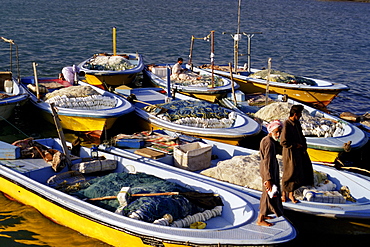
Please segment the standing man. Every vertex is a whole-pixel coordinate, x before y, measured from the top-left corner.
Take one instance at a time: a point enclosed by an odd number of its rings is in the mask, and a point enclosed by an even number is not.
[[[282,201],[285,202],[287,194],[289,199],[294,203],[298,202],[295,198],[293,192],[298,188],[305,185],[309,186],[313,185],[313,171],[312,164],[307,152],[307,146],[306,139],[303,134],[301,125],[299,119],[301,118],[304,107],[301,105],[293,105],[290,110],[290,117],[284,122],[284,126],[282,130],[280,143],[283,148],[282,154],[283,162],[282,193]]]
[[[276,157],[275,142],[278,141],[281,132],[282,126],[281,122],[279,120],[275,120],[267,126],[268,131],[268,135],[263,138],[260,143],[260,154],[261,158],[260,169],[260,173],[262,180],[264,190],[260,199],[260,210],[257,221],[257,225],[266,226],[271,226],[274,224],[265,220],[270,219],[273,218],[267,215],[274,213],[278,217],[283,216],[283,208],[280,193],[279,165]]]

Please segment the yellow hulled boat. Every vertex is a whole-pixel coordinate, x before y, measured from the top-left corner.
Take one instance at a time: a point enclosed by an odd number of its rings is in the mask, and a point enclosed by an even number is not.
[[[84,61],[78,65],[81,71],[85,72],[86,81],[92,85],[98,86],[102,85],[106,87],[117,87],[117,86],[129,84],[135,80],[137,76],[144,68],[143,59],[141,55],[136,53],[115,54],[117,55],[105,53],[100,54],[96,54],[90,58]]]
[[[269,92],[284,95],[301,102],[324,107],[328,105],[340,92],[349,90],[348,86],[342,84],[329,82],[324,80],[302,77],[305,82],[301,83],[293,82],[286,82],[272,81],[272,78],[268,83],[265,77],[259,78],[260,77],[254,78],[253,73],[261,72],[261,70],[251,69],[251,73],[245,72],[238,72],[237,74],[233,73],[233,78],[240,86],[240,90],[247,94],[258,93],[266,93],[267,83],[269,86]],[[219,66],[214,71],[215,73],[226,77],[230,77],[230,73],[222,70],[224,66]],[[271,78],[278,77],[271,73]],[[200,66],[203,68],[208,66]],[[206,67],[205,70],[210,71]]]
[[[82,166],[81,158],[89,158],[89,149],[81,147],[80,157],[72,158],[72,164],[73,171],[68,171],[67,167],[57,173],[42,159],[13,159],[1,160],[0,171],[0,190],[9,197],[22,203],[36,208],[41,213],[55,222],[77,231],[84,235],[95,238],[114,246],[160,246],[169,247],[192,246],[196,247],[209,246],[220,246],[224,247],[233,246],[270,245],[291,241],[296,235],[296,231],[292,226],[283,216],[270,220],[275,224],[268,228],[256,225],[257,220],[259,200],[246,193],[214,183],[207,182],[189,175],[185,172],[174,172],[158,166],[146,164],[142,162],[99,151],[99,156],[104,156],[107,161],[114,161],[116,167],[104,171],[102,166],[98,166],[101,170],[94,173],[83,173],[73,170]],[[97,201],[88,200],[95,197],[88,196],[79,190],[80,196],[68,194],[67,190],[57,190],[58,186],[62,184],[76,185],[85,181],[85,176],[89,177],[88,189],[93,188],[95,181],[102,189],[101,179],[120,178],[116,184],[108,183],[104,186],[119,186],[115,194],[120,195],[119,191],[130,183],[129,189],[139,191],[143,184],[141,179],[139,184],[135,184],[132,179],[139,178],[151,178],[173,184],[173,188],[192,192],[219,198],[214,205],[199,213],[204,215],[202,219],[198,221],[191,213],[186,222],[173,215],[173,222],[170,217],[155,216],[155,223],[147,221],[143,218],[131,217],[112,208],[103,207],[110,204],[113,200]],[[181,194],[176,196],[152,197],[154,205],[160,200],[185,202],[180,206],[191,206],[190,201],[186,203]],[[47,148],[61,151],[61,143],[53,139],[36,140]],[[139,201],[140,197],[132,197],[128,196],[125,201],[131,206]],[[145,192],[150,193],[161,192],[150,186]],[[12,150],[16,146],[6,145],[0,142],[1,146]],[[188,228],[196,224],[206,229]],[[130,207],[125,207],[127,212],[131,211]],[[118,201],[114,200],[119,209]],[[146,197],[147,204],[150,199]],[[161,209],[154,207],[155,211]]]
[[[67,82],[59,79],[49,78],[42,78],[38,80],[39,85],[43,86],[47,89],[49,87],[50,94],[48,93],[40,94],[39,100],[33,90],[35,86],[34,77],[26,77],[22,79],[22,86],[26,89],[30,96],[30,101],[41,113],[44,118],[53,124],[54,122],[50,103],[55,103],[62,128],[74,131],[88,132],[89,131],[100,131],[111,128],[117,118],[133,111],[134,109],[130,103],[122,97],[93,86],[87,83],[80,81],[77,86],[72,86]],[[82,94],[73,93],[74,89]],[[88,91],[79,91],[83,89]],[[50,86],[54,87],[51,90]]]

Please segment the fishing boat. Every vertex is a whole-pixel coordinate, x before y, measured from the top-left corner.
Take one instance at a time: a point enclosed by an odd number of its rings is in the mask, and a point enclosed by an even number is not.
[[[119,96],[81,81],[78,81],[77,85],[72,85],[68,82],[61,79],[53,78],[40,78],[36,80],[33,76],[21,78],[21,85],[29,94],[31,104],[39,110],[43,118],[52,123],[54,123],[51,105],[53,103],[57,109],[58,115],[61,121],[61,127],[68,130],[85,132],[98,131],[102,131],[105,129],[110,129],[118,117],[128,114],[134,110],[133,106],[126,100]]]
[[[219,141],[236,145],[244,138],[257,135],[261,129],[261,125],[246,115],[203,101],[181,94],[172,94],[162,90],[165,94],[158,92],[162,89],[156,88],[138,88],[118,87],[115,91],[125,96],[135,95],[135,100],[131,101],[135,108],[135,112],[141,121],[141,129],[145,130],[156,129],[164,129],[185,134]],[[181,111],[180,113],[175,113],[169,116],[166,114],[170,108]],[[198,109],[198,107],[204,109],[200,114],[192,112],[192,109]],[[200,117],[193,117],[197,114]],[[215,107],[218,109],[211,109]]]
[[[335,83],[324,80],[305,77],[299,77],[288,75],[281,76],[282,72],[272,70],[269,81],[267,78],[267,70],[250,69],[251,73],[245,70],[233,73],[233,78],[240,86],[240,90],[247,94],[256,93],[265,93],[268,87],[268,92],[284,95],[301,102],[321,107],[327,106],[340,92],[349,90],[349,87],[343,84]],[[213,73],[230,78],[230,73],[226,70],[226,66],[216,66]],[[194,68],[194,71],[202,70],[211,71],[208,65],[202,65],[201,68]],[[261,72],[262,76],[257,75]]]
[[[14,45],[16,48],[16,56],[18,71],[18,79],[13,77],[12,71],[0,71],[0,121],[8,119],[12,115],[14,108],[18,105],[22,105],[26,102],[28,98],[28,94],[26,92],[23,88],[19,86],[19,76],[18,47],[13,40],[7,39],[3,37],[0,37],[1,40],[10,44],[10,54],[12,54],[12,46]],[[10,61],[10,67],[12,70],[12,61]]]
[[[111,87],[116,87],[121,85],[125,85],[134,82],[138,74],[144,69],[144,65],[142,55],[138,53],[117,53],[116,40],[116,29],[114,26],[112,29],[112,41],[113,53],[102,53],[94,54],[93,56],[79,64],[78,67],[81,71],[85,73],[85,77],[87,82],[93,85],[103,88],[108,89]]]
[[[111,53],[101,53],[94,55],[90,58],[80,63],[78,66],[81,71],[85,72],[86,81],[92,85],[98,86],[109,87],[115,87],[132,83],[136,78],[139,73],[143,70],[144,66],[142,55],[137,53],[125,53],[115,55]]]
[[[16,79],[13,78],[11,72],[0,72],[0,121],[8,119],[12,114],[16,106],[20,106],[24,104],[28,99],[28,95],[26,91],[20,86]]]
[[[244,112],[252,115],[262,120],[265,127],[271,121],[278,119],[284,122],[288,117],[291,106],[298,104],[304,106],[304,110],[303,115],[300,120],[308,147],[307,151],[312,162],[333,163],[339,158],[341,153],[362,148],[368,141],[368,135],[355,125],[335,116],[289,98],[284,97],[283,95],[269,94],[270,101],[265,106],[265,95],[261,94],[255,94],[253,95],[244,95],[248,99],[242,102],[238,102],[240,109]],[[222,101],[227,103],[228,106],[232,107],[229,101]]]
[[[148,65],[144,71],[144,75],[146,75],[154,86],[162,88],[167,88],[169,83],[170,87],[180,93],[194,97],[200,99],[209,101],[214,102],[218,99],[224,97],[227,93],[232,92],[234,85],[234,89],[240,88],[238,84],[232,85],[233,82],[227,78],[216,75],[213,75],[213,82],[212,79],[212,73],[203,71],[200,71],[200,73],[193,73],[189,71],[185,75],[184,79],[170,77],[170,83],[168,81],[168,76],[169,70],[174,64],[160,64],[156,65]]]
[[[259,172],[259,166],[260,160],[258,151],[228,144],[212,141],[206,139],[198,140],[190,140],[190,143],[197,142],[201,142],[211,146],[211,155],[208,166],[193,170],[187,168],[178,164],[177,159],[173,153],[168,153],[164,156],[156,159],[149,158],[138,154],[135,149],[122,148],[108,144],[103,144],[99,146],[100,149],[120,156],[135,160],[139,160],[156,166],[165,167],[168,171],[177,170],[182,170],[190,176],[201,179],[214,184],[221,184],[237,190],[249,193],[257,198],[261,197],[262,183]],[[370,220],[370,198],[369,179],[364,179],[363,175],[343,170],[338,170],[333,167],[320,164],[312,163],[315,175],[315,188],[306,188],[306,196],[301,199],[299,203],[293,203],[289,201],[283,203],[284,209],[297,212],[329,218],[338,218],[352,220]],[[190,139],[176,133],[165,131],[166,134],[176,138],[179,148],[185,149],[184,145],[188,145]],[[345,188],[352,198],[344,199],[344,195],[338,195],[339,191]],[[282,159],[278,157],[280,168],[280,172],[282,172]],[[340,200],[336,200],[329,195],[335,194]],[[323,194],[328,193],[326,200]],[[325,183],[328,189],[322,187]],[[302,193],[303,187],[298,192]]]
[[[87,236],[98,239],[113,246],[225,246],[273,245],[290,241],[295,238],[296,232],[292,225],[283,217],[274,218],[270,221],[275,224],[270,227],[258,226],[256,222],[258,212],[259,200],[243,192],[225,186],[204,182],[180,170],[171,170],[99,151],[97,163],[102,162],[113,162],[115,166],[104,171],[94,169],[95,173],[89,173],[81,170],[82,164],[95,162],[91,160],[90,149],[82,146],[78,156],[71,156],[72,164],[70,171],[67,167],[56,173],[44,159],[12,159],[0,160],[0,189],[7,197],[35,208],[44,215],[55,222],[75,230]],[[191,194],[186,192],[192,192],[196,195],[203,195],[218,199],[216,206],[211,209],[202,210],[198,213],[187,216],[183,219],[175,220],[174,212],[172,222],[170,214],[149,222],[132,214],[125,215],[126,210],[131,212],[134,205],[141,206],[141,201],[146,201],[146,207],[165,201],[181,201],[184,212],[186,206],[191,205]],[[162,188],[150,186],[144,188],[132,180],[137,178],[142,182],[144,178],[154,180],[159,184],[164,184],[170,188],[176,188],[179,195],[172,195]],[[55,150],[62,150],[63,145],[57,139],[43,139],[36,142],[47,148]],[[96,198],[91,194],[86,191],[97,192],[105,188],[112,189],[113,185],[119,189],[113,194],[107,194],[115,199]],[[128,194],[123,190],[138,191],[145,191],[146,195]],[[15,147],[1,143],[2,147],[15,151]],[[155,196],[150,193],[165,193],[165,196]],[[195,222],[196,215],[204,215]],[[186,219],[186,223],[180,227],[179,223]],[[118,206],[116,211],[114,208],[112,203]],[[118,184],[112,183],[113,177]],[[79,185],[86,183],[87,188]],[[101,182],[109,180],[105,185]],[[64,185],[70,185],[68,190]],[[169,211],[174,209],[167,206]],[[122,206],[125,201],[127,206]]]

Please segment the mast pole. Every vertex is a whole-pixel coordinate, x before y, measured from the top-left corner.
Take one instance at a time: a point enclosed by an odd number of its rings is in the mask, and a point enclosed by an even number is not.
[[[116,53],[116,27],[113,27],[113,31],[112,35],[113,37],[112,36],[113,45],[112,43],[113,47],[113,54],[115,57]]]
[[[191,65],[191,71],[192,69],[192,60],[193,52],[194,40],[195,38],[193,34],[191,38],[190,51],[189,55],[189,59],[188,63],[190,67]]]

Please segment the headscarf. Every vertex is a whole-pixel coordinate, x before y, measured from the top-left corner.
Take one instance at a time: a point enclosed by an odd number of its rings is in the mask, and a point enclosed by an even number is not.
[[[280,120],[275,120],[271,122],[267,125],[268,134],[269,133],[270,133],[275,129],[279,127],[282,127],[282,124]]]

